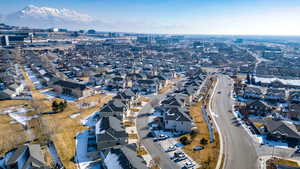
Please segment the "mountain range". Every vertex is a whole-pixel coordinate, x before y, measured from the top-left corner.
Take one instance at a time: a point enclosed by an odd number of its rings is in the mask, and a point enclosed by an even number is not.
[[[92,25],[93,25],[97,22],[90,16],[86,14],[80,13],[76,11],[64,8],[61,9],[45,7],[38,7],[33,5],[29,5],[24,8],[18,11],[1,17],[0,13],[0,19],[7,24],[18,26],[24,26],[36,28],[46,28],[55,27],[73,29],[83,28],[87,28]]]

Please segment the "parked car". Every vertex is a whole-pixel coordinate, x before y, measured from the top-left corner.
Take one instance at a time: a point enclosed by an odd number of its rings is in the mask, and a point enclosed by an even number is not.
[[[182,152],[181,151],[177,151],[176,153],[175,151],[173,158],[171,159],[175,161],[173,162],[179,162],[184,160],[187,159],[186,155]]]
[[[179,162],[187,159],[188,158],[184,155],[180,155],[180,156],[175,158],[174,161],[175,162]]]
[[[192,148],[194,149],[192,150],[196,151],[203,150],[205,148],[202,146],[196,146]]]
[[[169,136],[165,135],[162,134],[154,138],[154,141],[159,141],[164,140],[168,138],[168,137]]]
[[[191,168],[195,166],[195,164],[193,162],[189,161],[187,161],[184,165],[184,167],[189,168]]]
[[[176,150],[176,146],[170,146],[167,148],[168,149],[164,151],[166,152],[171,152]]]

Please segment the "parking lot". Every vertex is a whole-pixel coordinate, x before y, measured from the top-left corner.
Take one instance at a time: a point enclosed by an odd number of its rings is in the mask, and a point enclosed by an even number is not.
[[[160,145],[165,152],[164,153],[168,154],[169,157],[181,168],[191,168],[191,169],[200,167],[201,166],[194,161],[186,154],[184,153],[182,149],[183,145],[179,142],[177,141],[178,137],[174,137],[171,132],[153,132],[156,133],[165,133],[163,134],[155,135],[153,138],[156,142],[159,146]],[[158,138],[162,137],[161,138],[161,139]]]
[[[193,169],[198,168],[201,166],[194,161],[187,154],[186,155],[182,149],[183,146],[178,140],[180,136],[180,133],[173,132],[161,130],[158,130],[157,127],[160,128],[154,121],[157,118],[161,117],[160,113],[156,111],[155,111],[150,115],[149,120],[149,122],[152,135],[154,141],[162,148],[164,152],[162,153],[166,153],[172,161],[174,161],[179,167],[180,168],[186,168]]]

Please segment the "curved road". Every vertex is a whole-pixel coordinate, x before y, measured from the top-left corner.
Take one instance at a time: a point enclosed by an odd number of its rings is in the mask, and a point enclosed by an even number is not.
[[[225,158],[224,163],[223,169],[257,169],[257,161],[258,157],[256,151],[255,146],[254,146],[251,138],[243,128],[243,127],[239,125],[234,115],[228,111],[232,109],[233,102],[231,98],[232,80],[226,76],[219,75],[217,85],[215,89],[214,95],[212,97],[212,111],[217,123],[220,128],[222,137],[223,138]]]

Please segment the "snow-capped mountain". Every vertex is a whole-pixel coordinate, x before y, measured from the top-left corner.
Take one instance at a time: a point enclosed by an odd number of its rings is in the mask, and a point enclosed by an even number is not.
[[[64,8],[60,9],[45,7],[38,7],[33,5],[29,5],[23,9],[14,13],[9,14],[5,18],[5,22],[8,24],[19,26],[26,26],[40,28],[58,27],[73,28],[84,27],[89,25],[94,21],[92,17],[88,15],[77,12],[76,11]]]

